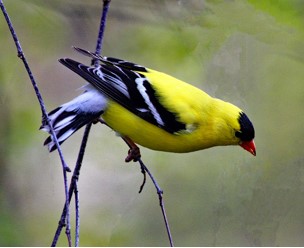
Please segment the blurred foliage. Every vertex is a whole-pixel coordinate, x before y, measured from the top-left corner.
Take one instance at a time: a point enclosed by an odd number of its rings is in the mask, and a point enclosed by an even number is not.
[[[243,108],[253,121],[256,129],[257,157],[253,158],[238,147],[223,147],[182,155],[157,152],[142,149],[143,158],[163,188],[166,208],[175,244],[179,246],[303,246],[304,214],[303,190],[304,186],[303,125],[304,79],[304,7],[301,0],[279,1],[268,0],[260,1],[144,0],[112,0],[104,40],[103,55],[124,58],[173,75],[203,89],[212,95],[231,102]],[[41,116],[39,107],[27,75],[19,59],[5,21],[0,17],[0,42],[2,46],[0,64],[0,246],[48,246],[56,229],[64,199],[61,168],[57,154],[49,154],[42,144],[46,134],[38,131]],[[168,244],[155,190],[149,180],[142,194],[136,194],[142,179],[138,165],[122,165],[128,148],[109,129],[97,125],[92,129],[79,185],[81,205],[81,230],[80,244],[88,246],[164,246]],[[82,80],[61,66],[56,60],[61,57],[71,57],[87,63],[87,59],[71,50],[72,45],[94,50],[101,11],[101,1],[59,0],[48,1],[34,0],[11,0],[4,2],[49,110],[79,94],[76,90],[83,84]],[[64,144],[63,148],[68,164],[73,167],[83,131],[79,131]],[[63,233],[59,244],[66,247],[67,243]]]

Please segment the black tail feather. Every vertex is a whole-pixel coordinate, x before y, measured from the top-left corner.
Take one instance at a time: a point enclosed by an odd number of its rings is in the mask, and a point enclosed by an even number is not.
[[[85,125],[98,118],[102,113],[102,111],[97,113],[96,112],[86,113],[80,113],[76,110],[70,111],[65,110],[62,106],[51,111],[49,116],[57,138],[59,144],[61,144],[74,133],[78,130]],[[57,147],[51,136],[50,136],[45,140],[44,145],[48,145],[49,152],[51,152],[57,149]],[[49,128],[44,120],[41,127],[42,130],[49,132]]]

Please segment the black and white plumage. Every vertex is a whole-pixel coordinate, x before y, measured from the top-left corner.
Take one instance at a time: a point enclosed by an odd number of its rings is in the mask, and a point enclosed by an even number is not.
[[[98,118],[103,112],[106,107],[107,103],[107,99],[100,92],[90,85],[87,85],[83,87],[85,91],[80,95],[71,101],[64,104],[51,111],[49,114],[50,119],[58,140],[59,144],[63,143],[70,136],[79,129],[93,120]],[[49,151],[51,152],[57,148],[50,135],[45,141],[44,144],[49,146]],[[43,119],[41,129],[45,131],[50,132],[49,127],[45,119],[44,121]]]
[[[113,100],[131,112],[145,120],[171,133],[177,132],[185,129],[185,124],[177,120],[177,114],[171,112],[164,107],[159,101],[157,94],[148,79],[140,72],[146,72],[146,68],[124,61],[108,57],[104,57],[102,61],[114,63],[109,65],[100,65],[97,67],[89,67],[70,59],[60,59],[59,61],[64,65],[82,77],[93,85],[97,89],[106,95],[109,99]]]
[[[55,109],[48,114],[50,118],[60,145],[70,136],[79,129],[91,121],[98,118],[105,111],[109,99],[113,100],[133,113],[146,121],[163,129],[171,133],[181,131],[185,129],[185,124],[178,121],[175,114],[169,111],[160,104],[156,93],[148,80],[141,72],[147,72],[146,68],[129,62],[114,58],[108,57],[102,57],[104,64],[97,67],[89,67],[71,59],[65,58],[58,60],[64,65],[81,76],[92,84],[84,86],[84,93],[71,101]],[[56,146],[50,135],[46,140],[44,144],[49,146],[49,151],[56,150]],[[49,132],[49,128],[44,120],[41,130]]]

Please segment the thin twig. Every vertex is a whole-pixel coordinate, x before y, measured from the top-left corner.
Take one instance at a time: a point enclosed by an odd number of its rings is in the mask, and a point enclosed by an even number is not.
[[[75,192],[75,198],[77,197],[76,192],[78,192],[77,183],[79,179],[80,172],[87,142],[91,127],[92,123],[86,124],[86,126],[82,140],[76,164],[73,173],[69,189],[69,199],[68,203],[70,203],[72,196],[73,192]],[[103,6],[101,18],[99,31],[96,46],[96,53],[100,54],[102,47],[103,36],[106,23],[107,15],[109,8],[110,0],[103,0]],[[69,204],[64,206],[58,226],[53,239],[52,246],[56,246],[59,237],[62,229],[65,222],[66,211],[69,205]],[[79,246],[79,225],[76,224],[80,222],[80,218],[79,211],[79,200],[75,207],[76,209],[76,220],[75,235],[76,233],[75,240],[75,246]],[[92,64],[96,63],[92,59]]]
[[[17,55],[23,62],[26,70],[28,74],[33,87],[36,94],[37,99],[38,99],[42,114],[42,118],[46,120],[48,125],[49,125],[51,134],[53,140],[57,146],[60,158],[63,166],[65,170],[69,172],[71,171],[67,165],[66,164],[55,133],[48,116],[45,106],[44,102],[41,95],[34,77],[30,68],[27,61],[21,46],[16,33],[14,29],[11,21],[6,10],[2,1],[3,0],[0,0],[0,6],[7,23],[11,33],[17,49]]]
[[[71,179],[69,190],[69,197],[68,202],[70,203],[73,193],[75,189],[75,181],[78,181],[80,169],[81,168],[83,159],[85,152],[87,141],[91,127],[91,124],[88,124],[85,129],[83,137],[83,141],[80,148],[75,168],[74,167],[73,175]],[[52,242],[52,247],[56,246],[61,232],[65,224],[65,222],[67,207],[65,204],[64,206],[59,223]]]
[[[76,221],[75,226],[75,247],[77,247],[79,246],[80,228],[80,217],[79,200],[78,183],[78,182],[77,178],[74,182],[75,186],[74,185],[75,203],[75,212],[76,218],[75,216]]]
[[[172,237],[168,220],[166,213],[162,195],[163,195],[163,191],[158,184],[156,180],[152,174],[149,170],[145,165],[140,156],[138,156],[137,158],[136,156],[136,161],[138,161],[140,165],[142,174],[143,174],[144,178],[142,183],[140,187],[139,193],[141,193],[146,182],[146,172],[147,172],[153,183],[156,189],[157,193],[159,197],[159,202],[161,209],[167,232],[171,248],[172,247],[174,246]],[[130,143],[130,139],[125,137],[121,137],[126,144],[127,144],[130,149],[134,149]],[[101,124],[104,124],[108,126],[100,117],[98,120]]]
[[[44,102],[41,95],[34,77],[25,56],[18,38],[8,14],[2,1],[0,0],[0,6],[7,23],[13,39],[15,43],[17,49],[17,53],[18,57],[22,60],[26,70],[28,74],[33,87],[41,109],[42,115],[42,119],[46,121],[49,127],[52,138],[55,143],[57,147],[63,170],[64,184],[65,197],[66,197],[65,205],[68,206],[68,195],[67,176],[67,172],[71,171],[65,162],[63,154],[56,136],[56,134],[53,128],[47,113]],[[66,232],[69,243],[71,246],[70,225],[69,211],[67,209],[66,214]]]
[[[99,31],[96,44],[95,53],[100,55],[102,50],[103,39],[104,33],[109,7],[111,0],[103,0],[103,6],[100,23]],[[98,60],[94,60],[93,58],[92,63],[96,66],[98,66]]]
[[[156,189],[157,193],[159,197],[159,202],[161,209],[164,221],[165,221],[166,230],[167,232],[171,248],[172,247],[174,246],[172,237],[169,224],[166,213],[164,204],[162,194],[163,196],[163,191],[158,184],[156,180],[152,174],[149,170],[145,165],[141,159],[140,157],[138,160],[139,164],[140,162],[141,169],[148,173],[148,174],[152,181]]]
[[[76,220],[75,233],[75,247],[79,246],[80,232],[80,224],[79,226],[80,220],[79,208],[78,191],[78,186],[77,181],[78,183],[81,168],[83,159],[85,152],[87,142],[92,124],[93,123],[90,123],[86,125],[86,126],[82,141],[78,155],[77,161],[74,170],[73,174],[74,176],[73,178],[70,186],[71,192],[74,191],[75,195],[75,203],[76,201],[75,207],[76,217],[75,215]]]
[[[103,5],[98,35],[97,39],[95,52],[96,54],[100,54],[102,50],[102,45],[105,27],[106,25],[107,16],[109,8],[110,0],[103,0]],[[80,225],[79,227],[80,217],[79,212],[79,201],[77,201],[78,204],[75,205],[76,213],[76,222],[75,231],[76,235],[75,240],[75,246],[79,246],[79,238],[80,230],[79,232]],[[79,156],[82,159],[78,159],[77,163],[75,167],[75,171],[78,175],[77,179],[73,185],[75,185],[75,199],[78,195],[77,182],[79,178],[82,160],[83,160],[84,150],[82,151],[80,150]],[[81,147],[84,146],[85,148],[88,138],[88,137],[92,123],[88,123],[86,127],[86,131],[82,141],[82,143]],[[92,65],[94,64],[97,68],[98,64],[98,61],[94,61],[92,58]],[[80,166],[76,166],[79,162]],[[80,154],[83,153],[82,155]]]
[[[145,185],[146,181],[146,173],[145,168],[141,166],[141,172],[143,175],[143,181],[141,185],[138,193],[141,193]]]

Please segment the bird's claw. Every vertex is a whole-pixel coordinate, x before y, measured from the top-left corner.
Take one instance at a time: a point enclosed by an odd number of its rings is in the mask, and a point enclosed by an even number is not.
[[[135,146],[136,147],[133,147],[129,149],[127,157],[125,158],[125,162],[129,162],[133,160],[133,162],[137,162],[140,158],[141,156],[139,147]]]

